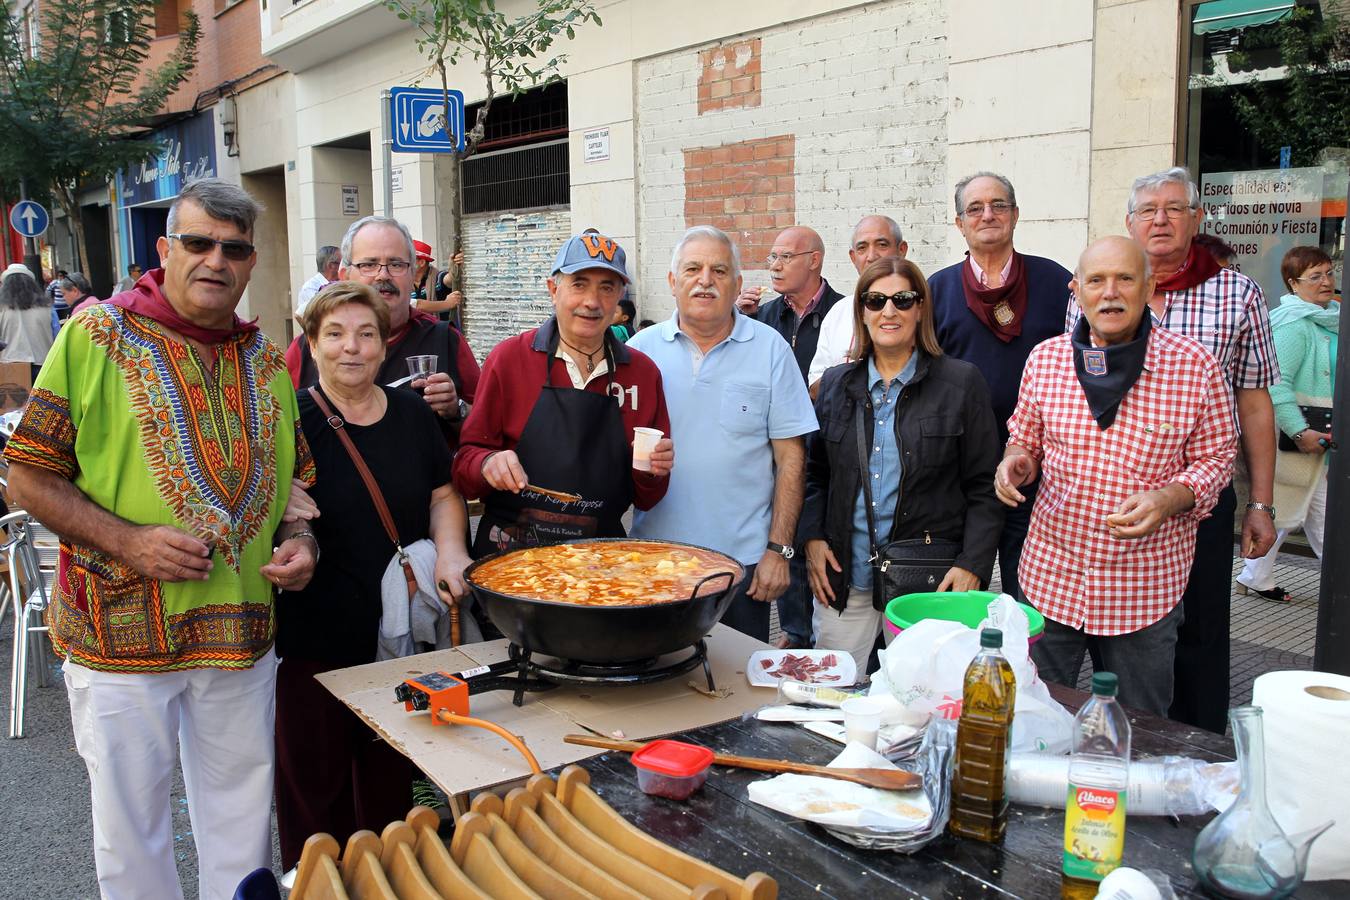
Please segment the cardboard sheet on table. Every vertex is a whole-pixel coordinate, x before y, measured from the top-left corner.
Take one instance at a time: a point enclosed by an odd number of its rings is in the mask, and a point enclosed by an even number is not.
[[[717,688],[731,691],[727,697],[712,698],[688,688],[688,682],[707,686],[701,667],[661,682],[645,685],[563,685],[547,692],[527,693],[522,708],[513,706],[511,691],[501,690],[474,695],[470,700],[470,714],[499,724],[521,737],[545,769],[581,760],[604,751],[563,743],[562,736],[590,728],[608,735],[620,730],[628,740],[641,740],[674,734],[736,718],[763,705],[763,696],[749,686],[744,675],[746,659],[766,645],[719,624],[705,641]],[[427,713],[409,713],[393,699],[393,688],[408,677],[432,671],[457,671],[508,659],[507,641],[493,641],[344,669],[317,676],[318,680],[395,748],[406,755],[448,794],[484,788],[528,776],[530,770],[521,755],[501,738],[484,729],[467,726],[433,725]]]

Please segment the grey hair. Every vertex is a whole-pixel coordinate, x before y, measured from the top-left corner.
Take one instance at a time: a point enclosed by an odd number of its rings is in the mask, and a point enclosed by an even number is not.
[[[60,282],[63,292],[72,286],[86,296],[93,293],[91,284],[83,273],[77,272],[71,272],[64,278],[60,280]]]
[[[351,225],[343,236],[340,249],[342,264],[349,267],[353,261],[351,256],[353,243],[357,234],[367,226],[382,225],[395,228],[401,233],[407,245],[407,261],[411,264],[416,260],[411,233],[406,226],[394,218],[374,215],[370,215],[359,219]]]
[[[1135,212],[1137,196],[1141,192],[1155,190],[1168,183],[1174,183],[1184,185],[1186,189],[1188,206],[1192,209],[1198,208],[1200,204],[1199,190],[1186,168],[1178,166],[1137,178],[1132,184],[1127,205],[1127,214]]]
[[[1140,254],[1143,260],[1143,278],[1145,282],[1152,276],[1153,270],[1147,253],[1140,247]],[[1086,247],[1085,250],[1080,254],[1073,271],[1073,275],[1075,280],[1081,281],[1083,276],[1082,260],[1083,256],[1087,251]]]
[[[687,244],[695,240],[704,239],[710,239],[723,243],[729,250],[732,262],[732,278],[740,277],[741,271],[741,261],[738,247],[727,233],[711,225],[698,225],[688,229],[677,243],[673,251],[670,266],[670,274],[676,274],[683,250]]]
[[[954,194],[955,210],[958,215],[964,214],[965,205],[963,195],[970,183],[979,178],[990,178],[995,180],[1003,186],[1007,193],[1009,202],[1015,209],[1017,206],[1015,190],[1010,180],[1003,175],[988,171],[978,171],[961,179],[956,183]]]
[[[331,245],[326,245],[319,248],[317,255],[317,271],[321,273],[330,262],[341,259],[341,248]]]
[[[877,214],[868,214],[860,219],[853,230],[850,241],[850,249],[856,244],[859,229],[866,220],[872,218],[877,218],[882,220],[888,225],[893,242],[898,247],[903,241],[903,236],[901,228],[897,222],[892,218],[888,216]]]
[[[166,232],[177,233],[178,210],[183,202],[190,201],[201,207],[210,218],[230,222],[243,233],[252,236],[254,226],[264,207],[247,192],[237,185],[219,178],[202,178],[191,182],[183,188],[170,207],[167,217]]]

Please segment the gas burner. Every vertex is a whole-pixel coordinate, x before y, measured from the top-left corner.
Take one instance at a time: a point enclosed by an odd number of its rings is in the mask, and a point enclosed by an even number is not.
[[[709,691],[716,690],[704,640],[700,639],[692,648],[689,656],[661,666],[656,659],[638,660],[615,665],[594,664],[543,657],[547,664],[531,659],[531,652],[511,642],[509,649],[511,659],[517,662],[518,683],[515,688],[513,701],[516,706],[522,706],[524,692],[531,689],[528,685],[537,679],[560,684],[646,684],[665,680],[693,670],[701,665],[704,671]]]

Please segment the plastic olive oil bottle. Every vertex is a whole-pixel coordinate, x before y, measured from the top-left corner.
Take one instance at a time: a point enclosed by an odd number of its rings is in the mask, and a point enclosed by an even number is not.
[[[1008,803],[1005,784],[1016,689],[1013,668],[1002,652],[1002,631],[994,628],[984,628],[980,635],[981,650],[967,668],[964,679],[962,712],[958,721],[950,816],[948,829],[953,835],[989,842],[1000,842],[1006,832]]]
[[[1118,684],[1116,674],[1098,671],[1092,677],[1092,696],[1080,709],[1075,719],[1069,775],[1062,868],[1065,889],[1089,888],[1088,897],[1095,893],[1097,883],[1122,864],[1131,744],[1131,729],[1127,716],[1116,699]]]

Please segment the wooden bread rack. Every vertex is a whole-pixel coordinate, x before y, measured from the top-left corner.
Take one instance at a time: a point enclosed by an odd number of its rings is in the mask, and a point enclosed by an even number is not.
[[[378,836],[369,830],[353,833],[340,857],[338,842],[328,834],[311,835],[304,847],[291,897],[300,900],[531,900],[777,900],[776,880],[759,871],[741,879],[665,844],[628,822],[591,789],[587,770],[575,765],[566,767],[556,781],[548,775],[537,775],[502,798],[486,791],[475,798],[468,813],[460,818],[448,847],[438,836],[439,815],[428,807],[414,807],[404,821],[392,822]]]

